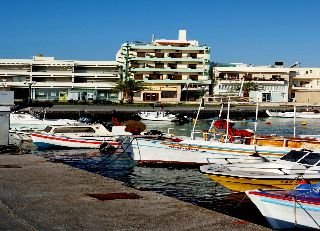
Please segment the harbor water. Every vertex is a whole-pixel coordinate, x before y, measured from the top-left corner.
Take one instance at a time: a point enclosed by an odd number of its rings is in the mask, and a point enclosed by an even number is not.
[[[141,190],[147,190],[154,191],[172,197],[212,210],[268,227],[263,217],[250,200],[246,197],[244,193],[234,193],[207,178],[207,177],[200,173],[198,168],[181,168],[177,166],[167,167],[144,167],[136,166],[133,161],[126,154],[116,155],[102,155],[96,150],[62,150],[42,151],[32,150],[34,154],[40,155],[52,162],[60,162],[94,173],[121,181],[126,185]],[[263,118],[258,121],[257,130],[257,134],[262,135],[268,135],[272,134],[292,136],[294,128],[293,119],[287,118]],[[146,125],[148,130],[159,130],[166,133],[168,130],[178,136],[190,136],[190,132],[193,128],[193,124],[189,123],[181,125],[170,122],[148,121],[143,121]],[[320,130],[320,122],[316,119],[297,119],[296,124],[296,135],[318,135]],[[235,129],[249,129],[254,130],[254,124],[252,119],[246,120],[231,118],[235,123]],[[201,131],[210,127],[212,120],[200,120],[196,125],[195,130]]]

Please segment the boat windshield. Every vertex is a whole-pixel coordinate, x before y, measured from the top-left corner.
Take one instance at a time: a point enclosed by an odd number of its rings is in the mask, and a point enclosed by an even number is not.
[[[297,162],[305,165],[309,165],[312,166],[319,162],[320,158],[320,153],[316,153],[310,152],[310,153],[300,160]]]
[[[44,130],[44,132],[50,132],[52,128],[51,126],[47,126]]]
[[[309,153],[309,151],[305,151],[301,150],[302,151],[291,150],[291,151],[279,159],[288,161],[292,162],[296,162],[298,161],[304,156],[308,153]]]
[[[95,130],[91,127],[59,127],[54,129],[54,133],[95,133]]]

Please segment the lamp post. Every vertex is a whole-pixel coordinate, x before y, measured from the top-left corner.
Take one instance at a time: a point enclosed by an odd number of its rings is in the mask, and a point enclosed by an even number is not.
[[[23,83],[27,85],[28,85],[29,92],[28,97],[28,105],[30,106],[32,103],[32,86],[36,84],[36,81],[24,81]]]

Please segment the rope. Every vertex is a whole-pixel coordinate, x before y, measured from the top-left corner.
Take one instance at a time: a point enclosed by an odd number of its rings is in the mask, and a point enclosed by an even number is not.
[[[133,138],[129,143],[125,149],[124,148],[122,152],[123,153],[118,154],[118,157],[114,159],[114,160],[107,164],[109,165],[113,163],[121,157],[126,151],[132,143],[135,138]],[[128,157],[132,160],[134,160],[129,154]],[[122,149],[123,147],[122,143],[123,144],[125,142],[122,142],[121,145]],[[112,154],[110,154],[109,156],[110,158]]]
[[[294,206],[295,206],[294,210],[295,220],[295,226],[297,226],[296,211],[296,204],[298,204],[301,208],[302,209],[306,212],[306,213],[314,222],[318,227],[319,229],[320,227],[320,225],[311,215],[305,208],[303,208],[302,204],[297,200],[296,196],[293,196],[293,198],[295,202]]]

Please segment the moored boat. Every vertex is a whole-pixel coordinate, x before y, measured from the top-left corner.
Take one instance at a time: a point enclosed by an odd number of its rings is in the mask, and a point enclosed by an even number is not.
[[[66,119],[50,119],[42,118],[44,119],[37,118],[37,117],[27,113],[11,113],[10,116],[10,125],[11,129],[15,130],[28,129],[44,129],[46,126],[51,125],[68,125],[79,124],[80,122],[76,120]]]
[[[317,110],[307,110],[299,112],[279,112],[273,112],[269,110],[266,110],[266,114],[270,117],[274,117],[291,118],[295,118],[293,117],[299,118],[312,119],[316,119],[320,118],[320,112]]]
[[[87,125],[75,125],[47,126],[42,132],[36,133],[31,133],[31,137],[34,143],[38,149],[63,148],[100,148],[101,145],[105,143],[116,146],[121,144],[116,140],[116,136],[126,135],[130,135],[132,133],[125,132],[125,126],[116,126],[112,129],[118,132],[112,132],[108,130],[101,124],[89,124]]]
[[[170,121],[168,122],[178,121],[178,117],[177,119],[176,115],[172,114],[167,111],[160,110],[158,111],[139,111],[138,114],[139,115],[141,119],[145,120],[158,121]]]
[[[211,179],[231,190],[236,191],[243,191],[247,190],[268,188],[292,189],[300,183],[301,179],[306,180],[311,183],[316,183],[320,181],[320,153],[307,150],[293,150],[288,153],[279,159],[274,161],[259,163],[219,164],[214,164],[204,165],[200,167],[200,171]]]
[[[250,199],[254,203],[273,229],[284,229],[309,228],[320,229],[320,183],[316,184],[301,184],[293,190],[288,191],[286,190],[250,190],[245,192]]]

